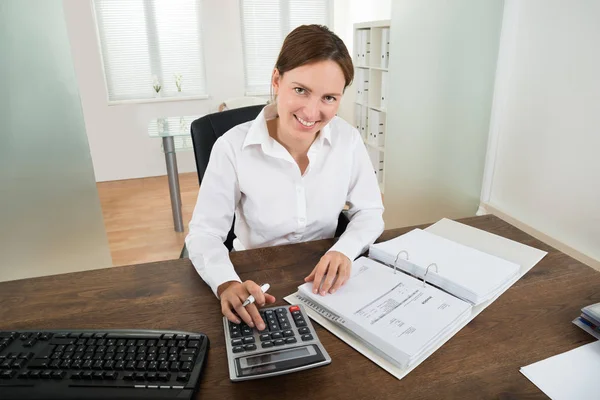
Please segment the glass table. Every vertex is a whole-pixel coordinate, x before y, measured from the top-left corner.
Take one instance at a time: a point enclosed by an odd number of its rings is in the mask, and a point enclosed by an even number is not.
[[[192,122],[202,116],[198,115],[196,116],[188,116],[166,117],[152,119],[148,125],[148,133],[150,137],[158,137],[162,138],[163,148],[166,164],[174,226],[175,231],[183,233],[184,229],[182,218],[182,207],[178,174],[175,143],[174,142],[174,137],[181,136],[190,136],[191,133],[190,128]]]

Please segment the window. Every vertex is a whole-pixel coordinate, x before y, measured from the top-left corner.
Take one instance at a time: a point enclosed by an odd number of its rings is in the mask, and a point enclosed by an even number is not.
[[[153,76],[157,77],[161,87],[159,94],[161,97],[188,96],[206,96],[206,83],[202,49],[200,22],[201,13],[200,0],[93,0],[109,101],[136,100],[158,97],[153,87]],[[177,88],[175,75],[181,75],[181,93]]]
[[[305,24],[319,24],[331,27],[333,19],[333,9],[331,0],[241,0],[242,35],[244,54],[246,95],[268,95],[270,91],[270,78],[280,49],[286,35],[296,27]]]

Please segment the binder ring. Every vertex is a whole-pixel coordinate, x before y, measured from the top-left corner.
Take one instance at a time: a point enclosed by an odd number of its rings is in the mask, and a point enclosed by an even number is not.
[[[426,271],[423,277],[423,287],[425,287],[426,283],[426,277],[430,267],[433,266],[435,266],[435,272],[438,273],[438,267],[436,263],[431,263],[426,269]]]
[[[405,253],[406,255],[406,260],[409,260],[409,255],[407,251],[405,250],[401,250],[401,251],[397,253],[394,263],[394,274],[396,273],[397,265],[398,258],[401,253]]]

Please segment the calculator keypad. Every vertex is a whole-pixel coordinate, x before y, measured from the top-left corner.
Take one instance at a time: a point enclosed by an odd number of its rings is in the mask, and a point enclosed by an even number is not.
[[[235,353],[239,353],[256,350],[259,343],[261,348],[271,348],[288,344],[298,343],[298,339],[293,326],[297,329],[299,336],[302,341],[312,340],[313,338],[306,323],[305,317],[298,306],[290,306],[265,309],[259,311],[266,327],[262,332],[251,328],[243,322],[238,325],[228,321],[232,350]]]

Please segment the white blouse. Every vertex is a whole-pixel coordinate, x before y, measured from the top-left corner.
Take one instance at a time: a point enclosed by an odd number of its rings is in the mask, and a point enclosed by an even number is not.
[[[277,116],[276,106],[272,104],[264,108],[255,120],[235,126],[216,141],[202,182],[186,240],[189,256],[198,273],[216,294],[218,286],[228,281],[240,281],[229,258],[228,250],[223,243],[231,227],[234,212],[236,217],[234,231],[241,245],[247,249],[329,238],[334,237],[339,215],[347,202],[349,206],[348,214],[350,221],[346,230],[329,251],[340,251],[352,261],[372,244],[383,231],[383,206],[377,180],[365,146],[358,131],[344,120],[336,116],[323,128],[308,151],[309,165],[302,176],[295,161],[286,149],[269,135],[266,121]]]

